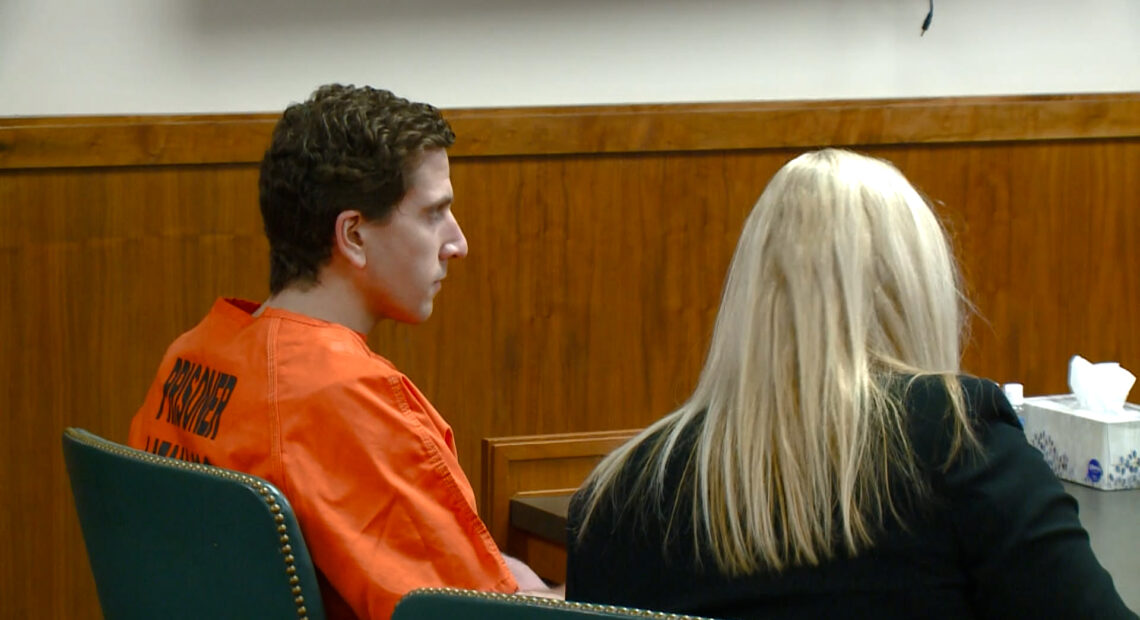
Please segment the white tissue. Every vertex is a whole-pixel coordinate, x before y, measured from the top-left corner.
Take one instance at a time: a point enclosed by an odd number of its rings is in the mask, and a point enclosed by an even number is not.
[[[1108,362],[1093,364],[1077,354],[1071,359],[1069,369],[1069,386],[1079,403],[1081,409],[1097,413],[1112,414],[1123,414],[1127,397],[1136,379],[1135,375],[1114,362]]]

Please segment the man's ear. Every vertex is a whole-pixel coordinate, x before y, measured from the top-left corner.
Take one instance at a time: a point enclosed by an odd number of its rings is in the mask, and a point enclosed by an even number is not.
[[[334,251],[342,255],[349,263],[358,268],[363,268],[367,262],[362,231],[365,219],[359,211],[353,210],[347,210],[340,213],[336,220],[334,231]]]

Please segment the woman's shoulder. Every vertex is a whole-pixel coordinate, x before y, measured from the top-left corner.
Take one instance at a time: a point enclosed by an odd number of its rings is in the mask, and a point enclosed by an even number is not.
[[[968,416],[974,425],[997,421],[1018,424],[1017,419],[1009,402],[1001,388],[993,380],[966,375],[959,375],[955,378],[962,397],[962,403]],[[921,375],[900,378],[898,382],[901,392],[901,399],[905,409],[913,416],[926,417],[930,414],[951,414],[952,401],[946,378],[942,375]]]
[[[900,391],[899,399],[905,412],[909,437],[914,452],[925,464],[937,467],[946,463],[948,457],[957,450],[957,438],[961,436],[961,420],[955,415],[951,393],[948,388],[957,384],[965,417],[974,435],[980,439],[991,431],[995,425],[1008,426],[1020,429],[1020,423],[1002,389],[994,381],[967,375],[958,375],[948,382],[944,375],[922,375],[899,378],[895,389]]]
[[[598,497],[594,498],[596,480],[589,479],[575,494],[571,501],[570,510],[571,516],[583,511],[589,498],[597,500],[594,509],[602,513],[619,505],[629,505],[631,497],[639,497],[648,502],[650,498],[662,499],[655,493],[650,493],[651,489],[656,489],[672,496],[680,492],[688,480],[686,469],[692,462],[692,453],[696,448],[696,444],[704,418],[704,412],[699,412],[691,418],[681,423],[680,431],[671,444],[669,440],[678,424],[666,424],[649,433],[630,440],[627,452],[618,468],[608,480],[605,490]]]

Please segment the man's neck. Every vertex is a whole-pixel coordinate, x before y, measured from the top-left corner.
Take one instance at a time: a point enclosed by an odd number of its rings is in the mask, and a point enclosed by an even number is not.
[[[307,286],[291,285],[268,298],[253,315],[258,316],[266,308],[276,308],[341,325],[363,334],[370,332],[377,321],[367,310],[365,305],[353,289],[335,278],[330,278]]]

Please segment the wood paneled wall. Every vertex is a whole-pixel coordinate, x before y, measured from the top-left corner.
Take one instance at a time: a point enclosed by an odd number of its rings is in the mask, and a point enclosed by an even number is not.
[[[566,583],[566,557],[565,540],[561,537],[555,542],[529,534],[512,526],[512,498],[527,496],[569,495],[580,486],[601,459],[638,433],[637,429],[609,431],[487,438],[482,441],[482,458],[480,514],[499,547],[509,554],[527,563],[542,578],[555,583]]]
[[[681,401],[696,382],[725,271],[744,217],[774,170],[804,148],[841,144],[891,159],[935,201],[952,229],[978,315],[965,354],[966,369],[1001,381],[1022,380],[1031,394],[1064,391],[1066,359],[1075,353],[1140,369],[1140,292],[1135,251],[1140,241],[1140,94],[1082,96],[448,111],[460,140],[452,150],[456,211],[471,243],[470,257],[453,266],[431,321],[416,328],[384,324],[371,337],[372,346],[407,372],[452,423],[465,468],[477,487],[482,437],[640,428]],[[61,429],[74,424],[121,442],[167,343],[199,319],[217,295],[262,299],[267,291],[267,252],[256,207],[256,166],[274,121],[272,114],[193,117],[0,119],[0,487],[5,497],[0,516],[0,593],[5,617],[94,618],[98,609],[59,449]]]

